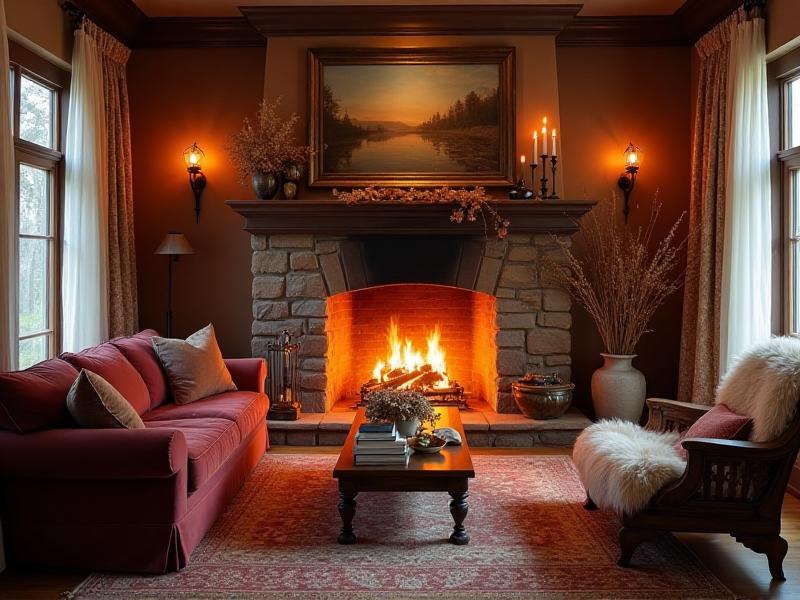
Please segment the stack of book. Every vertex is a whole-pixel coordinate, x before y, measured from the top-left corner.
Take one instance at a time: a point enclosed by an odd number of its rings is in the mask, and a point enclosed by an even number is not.
[[[410,454],[410,449],[405,438],[398,433],[393,423],[365,423],[360,426],[355,438],[354,453],[355,465],[407,465]]]

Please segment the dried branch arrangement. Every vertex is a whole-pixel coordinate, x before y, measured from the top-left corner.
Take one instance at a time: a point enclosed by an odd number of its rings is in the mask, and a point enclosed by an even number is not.
[[[479,186],[472,189],[453,189],[446,186],[430,189],[371,187],[357,188],[345,193],[334,188],[333,195],[349,204],[390,202],[413,203],[444,203],[456,205],[451,214],[450,219],[453,223],[472,222],[476,221],[479,215],[483,217],[485,224],[491,220],[496,236],[501,239],[507,237],[510,221],[502,217],[492,205],[485,189]]]
[[[642,335],[649,331],[647,327],[653,315],[666,299],[683,285],[685,272],[682,266],[681,256],[688,237],[679,237],[679,227],[685,213],[674,223],[664,238],[656,243],[652,236],[662,207],[656,196],[647,226],[632,231],[617,224],[616,198],[599,206],[583,219],[581,231],[584,241],[584,251],[579,255],[573,252],[568,241],[554,236],[554,241],[560,246],[560,256],[541,258],[542,262],[550,277],[565,289],[592,317],[599,331],[607,353],[619,355],[631,355]]]
[[[227,147],[231,160],[239,172],[243,184],[256,173],[283,173],[290,165],[302,166],[307,162],[312,153],[310,146],[295,146],[293,133],[300,116],[293,112],[288,119],[284,119],[277,113],[282,99],[278,97],[275,101],[261,100],[254,124],[245,117],[241,131],[231,135]]]

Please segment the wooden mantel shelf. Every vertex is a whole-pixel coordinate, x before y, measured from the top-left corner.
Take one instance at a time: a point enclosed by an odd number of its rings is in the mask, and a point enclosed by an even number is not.
[[[361,236],[372,235],[424,235],[483,236],[485,232],[483,220],[479,218],[477,222],[456,224],[449,221],[453,206],[449,204],[369,203],[348,205],[339,200],[227,200],[227,204],[245,219],[243,229],[254,234],[281,234],[306,233]],[[594,201],[552,200],[543,201],[498,199],[492,203],[501,215],[510,221],[509,233],[541,233],[572,234],[579,230],[579,219],[596,205]],[[488,223],[488,236],[493,236],[492,224]]]

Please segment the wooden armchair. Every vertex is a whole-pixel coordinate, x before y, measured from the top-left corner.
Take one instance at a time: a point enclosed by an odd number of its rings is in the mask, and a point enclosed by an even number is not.
[[[728,533],[745,546],[767,556],[772,577],[778,580],[784,580],[782,564],[788,548],[787,542],[780,536],[782,503],[791,471],[800,447],[800,411],[797,411],[786,431],[775,440],[765,443],[698,438],[685,439],[682,444],[689,454],[684,475],[659,491],[644,510],[632,516],[624,516],[619,534],[621,550],[619,565],[628,567],[634,551],[640,543],[665,532],[675,531],[713,533]],[[649,417],[646,428],[659,431],[684,430],[712,407],[661,399],[648,399]],[[594,509],[594,503],[587,497],[587,509]]]

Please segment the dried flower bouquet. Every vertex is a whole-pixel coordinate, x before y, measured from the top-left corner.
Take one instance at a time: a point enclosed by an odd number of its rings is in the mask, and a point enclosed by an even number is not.
[[[410,421],[417,419],[422,423],[430,422],[432,426],[439,418],[429,401],[420,392],[408,390],[380,390],[370,393],[365,397],[366,409],[366,417],[369,421],[378,422]]]
[[[277,113],[282,99],[278,98],[271,102],[265,99],[260,104],[254,125],[249,118],[245,118],[242,129],[231,136],[227,148],[231,160],[237,169],[243,184],[256,173],[268,173],[277,174],[285,172],[291,165],[302,166],[307,162],[312,153],[310,146],[298,146],[294,144],[294,129],[299,119],[297,113],[292,113],[288,119],[283,118]]]

